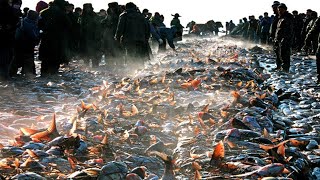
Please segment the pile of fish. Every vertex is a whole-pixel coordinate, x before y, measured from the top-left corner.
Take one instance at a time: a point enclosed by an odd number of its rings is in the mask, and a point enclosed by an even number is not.
[[[75,114],[70,110],[68,118],[59,119],[59,113],[50,114],[50,120],[40,119],[42,126],[21,127],[9,144],[0,145],[0,179],[79,179],[134,180],[145,179],[152,180],[161,179],[165,180],[182,179],[291,179],[320,179],[320,139],[319,132],[320,108],[318,88],[314,83],[315,69],[315,61],[306,57],[294,56],[290,74],[272,70],[274,58],[265,47],[244,48],[244,44],[232,40],[208,39],[200,40],[189,40],[178,45],[178,52],[170,52],[159,54],[156,60],[148,63],[145,68],[130,76],[103,77],[103,73],[97,75],[101,83],[88,89],[90,95],[81,96]]]

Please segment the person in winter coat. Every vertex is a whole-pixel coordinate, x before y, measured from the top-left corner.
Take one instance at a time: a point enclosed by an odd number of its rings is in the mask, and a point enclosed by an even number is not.
[[[175,51],[174,38],[175,35],[177,30],[175,26],[173,26],[170,28],[161,27],[157,30],[159,30],[159,35],[160,33],[161,40],[159,44],[159,51],[165,51],[166,49],[167,42],[171,48]]]
[[[69,31],[71,27],[71,23],[68,18],[66,12],[65,5],[66,7],[66,2],[63,0],[54,0],[51,6],[41,12],[38,25],[40,30],[43,32],[40,34],[41,42],[39,49],[39,59],[42,61],[41,66],[41,76],[51,75],[53,74],[57,74],[61,63],[63,63],[67,57],[67,40],[68,40],[67,36]]]
[[[320,17],[318,17],[314,24],[314,25],[307,35],[306,38],[307,42],[310,38],[311,40],[314,36],[318,36],[319,37],[318,44],[318,48],[316,53],[316,57],[317,73],[317,82],[319,85],[320,81]]]
[[[182,17],[177,13],[171,16],[175,16],[174,17],[171,22],[170,24],[171,26],[175,26],[177,30],[175,39],[178,41],[181,41],[182,40],[183,30],[184,27],[182,26],[180,22],[179,17]]]
[[[148,22],[145,18],[143,14],[138,11],[136,6],[134,3],[130,2],[126,4],[126,9],[120,16],[118,25],[117,30],[115,35],[115,39],[122,44],[126,51],[126,58],[127,62],[132,64],[137,63],[141,66],[145,61],[150,59],[149,54],[149,49],[150,49],[148,41],[150,37],[150,26]]]
[[[99,64],[101,57],[100,49],[101,47],[100,45],[102,34],[101,28],[101,24],[99,20],[99,16],[93,11],[93,8],[91,3],[87,3],[83,5],[83,12],[81,16],[81,33],[80,48],[84,58],[85,64],[89,65],[89,61],[91,60],[92,62],[92,67],[95,68],[99,66]]]
[[[269,17],[267,11],[266,13],[265,11],[264,16],[260,22],[260,29],[261,33],[260,38],[262,44],[267,44],[269,38],[269,34],[271,23],[271,18]]]
[[[317,34],[312,37],[309,37],[307,42],[306,40],[305,42],[304,49],[308,54],[315,55],[316,51],[317,51],[318,41],[318,36]],[[318,17],[317,12],[313,11],[311,14],[311,19],[307,27],[307,28],[306,32],[309,33],[309,32],[312,28],[314,26],[315,22],[316,21]]]
[[[18,68],[22,67],[22,71],[21,74],[26,74],[24,75],[29,76],[33,74],[35,75],[36,74],[34,61],[34,47],[38,44],[40,40],[39,37],[40,33],[38,27],[38,20],[39,16],[37,12],[35,11],[29,10],[26,17],[20,22],[20,26],[17,28],[15,38],[15,57],[11,67],[14,74],[16,74],[18,69]]]
[[[278,6],[279,16],[280,14],[275,35],[275,39],[274,41],[276,45],[276,53],[277,57],[276,61],[278,69],[282,68],[284,72],[289,72],[291,51],[293,40],[293,16],[287,10],[287,8],[285,4],[282,3]]]
[[[294,27],[294,37],[293,46],[294,46],[293,48],[297,51],[298,51],[301,45],[302,43],[303,45],[303,40],[301,38],[301,34],[303,27],[303,23],[304,23],[302,18],[300,14],[298,14],[298,10],[297,12],[296,10],[292,12],[294,20],[293,19]]]
[[[8,0],[0,0],[0,79],[8,79],[10,78],[9,73],[10,65],[12,61],[13,57],[13,55],[14,41],[16,28],[19,21],[19,17],[17,16],[16,15],[15,10],[9,5]]]
[[[101,22],[103,30],[102,47],[104,53],[106,57],[107,61],[109,65],[122,64],[124,64],[124,60],[122,56],[121,55],[122,49],[121,51],[120,45],[114,38],[116,31],[119,19],[120,13],[121,15],[120,8],[117,2],[113,2],[108,4],[107,15],[103,21]]]

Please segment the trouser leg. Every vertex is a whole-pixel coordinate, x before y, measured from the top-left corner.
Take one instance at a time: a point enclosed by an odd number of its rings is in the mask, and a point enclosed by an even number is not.
[[[290,64],[291,48],[287,46],[282,46],[280,49],[282,63],[282,67],[284,71],[289,72]]]

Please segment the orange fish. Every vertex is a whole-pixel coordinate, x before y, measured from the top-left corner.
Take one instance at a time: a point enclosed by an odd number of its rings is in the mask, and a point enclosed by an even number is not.
[[[195,91],[201,83],[203,81],[200,79],[195,79],[189,82],[186,82],[181,84],[181,87],[185,89],[188,89],[192,87],[193,87]]]
[[[223,159],[225,155],[225,152],[224,145],[223,141],[220,141],[216,146],[214,150],[210,161],[210,165],[218,164],[219,166],[221,163],[221,162]]]
[[[59,135],[57,131],[56,124],[56,120],[55,115],[54,113],[52,120],[52,121],[49,127],[44,131],[39,132],[30,136],[31,139],[35,141],[49,141],[53,139]]]

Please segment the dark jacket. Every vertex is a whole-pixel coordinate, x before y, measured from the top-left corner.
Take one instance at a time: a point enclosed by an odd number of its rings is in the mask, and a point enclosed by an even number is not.
[[[265,33],[269,33],[271,24],[271,18],[269,17],[264,17],[260,22],[261,32]]]
[[[119,21],[115,37],[118,41],[120,41],[125,45],[129,43],[140,42],[147,42],[150,37],[150,26],[148,22],[142,14],[138,12],[134,9],[126,10],[126,11],[120,15]]]
[[[292,14],[286,12],[281,16],[280,17],[277,26],[276,32],[275,35],[275,41],[277,41],[281,43],[283,45],[287,45],[291,46],[293,42],[293,18]]]
[[[279,16],[277,15],[275,15],[272,21],[272,23],[270,29],[270,39],[271,37],[273,41],[274,40],[277,28],[277,25],[279,20]]]
[[[176,34],[177,29],[174,26],[170,28],[159,28],[159,32],[160,36],[163,40],[167,40],[167,41],[169,45],[172,49],[175,49],[175,46],[173,42],[175,34]]]
[[[170,24],[171,26],[175,26],[177,29],[177,31],[183,31],[183,27],[184,28],[181,24],[179,19],[177,18],[173,18]]]
[[[97,45],[100,40],[101,36],[101,26],[99,17],[96,13],[92,12],[88,14],[83,14],[81,17],[81,36],[82,42],[85,47],[84,48],[90,47],[95,46],[93,47],[98,47],[98,45]]]
[[[63,9],[65,7],[61,7],[58,5],[52,5],[47,9],[43,10],[40,14],[40,18],[38,24],[39,29],[43,31],[40,35],[41,40],[41,44],[39,50],[39,59],[45,61],[55,61],[56,63],[60,63],[66,59],[67,43],[67,36],[69,31],[71,27],[71,23],[67,15]]]
[[[0,4],[0,48],[9,47],[13,47],[15,35],[15,32],[17,25],[19,21],[19,17],[15,15],[14,9],[7,4],[3,5]]]
[[[320,57],[320,17],[318,17],[315,22],[313,26],[307,35],[306,40],[312,39],[311,38],[316,36],[319,35],[319,41],[318,39],[319,46],[318,44],[318,49],[317,53],[318,53]]]
[[[25,17],[21,22],[19,27],[17,29],[15,37],[16,41],[18,46],[22,47],[24,49],[28,50],[33,51],[34,47],[39,43],[39,35],[40,35],[36,20],[32,20],[27,17]]]
[[[294,32],[296,36],[301,36],[302,28],[303,30],[303,25],[304,23],[302,18],[298,15],[294,16],[293,15]]]

